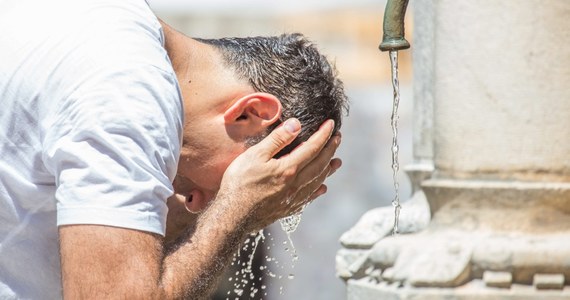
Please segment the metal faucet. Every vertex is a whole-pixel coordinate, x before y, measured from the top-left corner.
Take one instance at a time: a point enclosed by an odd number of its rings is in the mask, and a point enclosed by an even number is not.
[[[383,24],[383,39],[378,48],[382,51],[394,51],[406,49],[411,46],[404,36],[404,19],[407,6],[409,0],[388,0],[386,6]]]

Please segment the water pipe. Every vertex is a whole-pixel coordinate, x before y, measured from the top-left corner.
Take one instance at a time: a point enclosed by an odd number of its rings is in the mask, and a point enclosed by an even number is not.
[[[406,49],[411,46],[404,36],[404,20],[406,9],[408,4],[408,0],[388,0],[386,6],[383,24],[383,39],[378,48],[382,51],[396,51]]]

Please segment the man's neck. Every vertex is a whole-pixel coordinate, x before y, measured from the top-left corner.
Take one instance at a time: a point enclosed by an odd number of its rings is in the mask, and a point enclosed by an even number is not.
[[[185,80],[189,77],[190,65],[195,46],[194,41],[183,34],[177,31],[161,20],[159,20],[162,26],[165,37],[165,48],[170,59],[174,70],[179,81],[180,82]]]

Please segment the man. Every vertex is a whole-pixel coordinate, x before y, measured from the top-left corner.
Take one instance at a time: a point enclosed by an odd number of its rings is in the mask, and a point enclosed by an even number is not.
[[[190,39],[161,24],[142,0],[53,0],[0,0],[0,97],[4,111],[0,115],[0,206],[0,298],[52,299],[56,298],[137,299],[205,298],[229,257],[246,235],[299,210],[302,206],[325,192],[324,179],[340,166],[340,160],[331,158],[341,140],[339,136],[330,137],[338,128],[345,99],[341,85],[325,62],[302,37],[295,35],[269,39],[202,41]],[[185,197],[184,208],[201,214],[193,231],[186,230],[169,249],[164,244],[168,199],[175,192]],[[296,102],[308,97],[337,104],[311,112]],[[260,64],[255,57],[270,52],[271,63]],[[284,62],[292,60],[301,68],[293,69]],[[181,204],[171,197],[172,211]],[[297,136],[314,133],[307,141]],[[301,119],[307,115],[315,116],[312,122]],[[288,75],[303,71],[296,79]],[[280,71],[271,76],[268,69]],[[296,98],[285,102],[288,95]]]

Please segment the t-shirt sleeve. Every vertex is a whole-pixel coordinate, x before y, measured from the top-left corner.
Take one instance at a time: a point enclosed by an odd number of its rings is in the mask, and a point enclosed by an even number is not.
[[[130,1],[106,2],[94,1],[87,4],[78,26],[69,26],[57,36],[62,39],[51,51],[53,57],[61,57],[51,75],[52,98],[41,102],[50,104],[41,109],[42,162],[56,180],[57,226],[76,224],[94,224],[120,227],[164,234],[167,211],[166,200],[173,192],[172,181],[175,176],[180,150],[183,117],[181,96],[177,80],[163,45],[163,34],[158,21],[144,2]]]
[[[57,226],[75,224],[95,224],[113,226],[164,234],[167,210],[166,199],[174,192],[171,183],[176,171],[180,146],[181,120],[179,94],[175,78],[167,72],[150,65],[134,69],[126,68],[105,72],[104,76],[95,76],[88,85],[81,88],[60,103],[54,112],[45,141],[44,162],[56,177]]]
[[[56,178],[57,220],[58,226],[73,224],[94,224],[114,226],[164,234],[167,210],[166,200],[173,192],[171,182],[175,175],[180,145],[180,109],[175,78],[166,72],[153,66],[140,66],[135,69],[121,69],[93,78],[88,86],[80,89],[58,104],[45,144],[44,160],[49,166]]]

